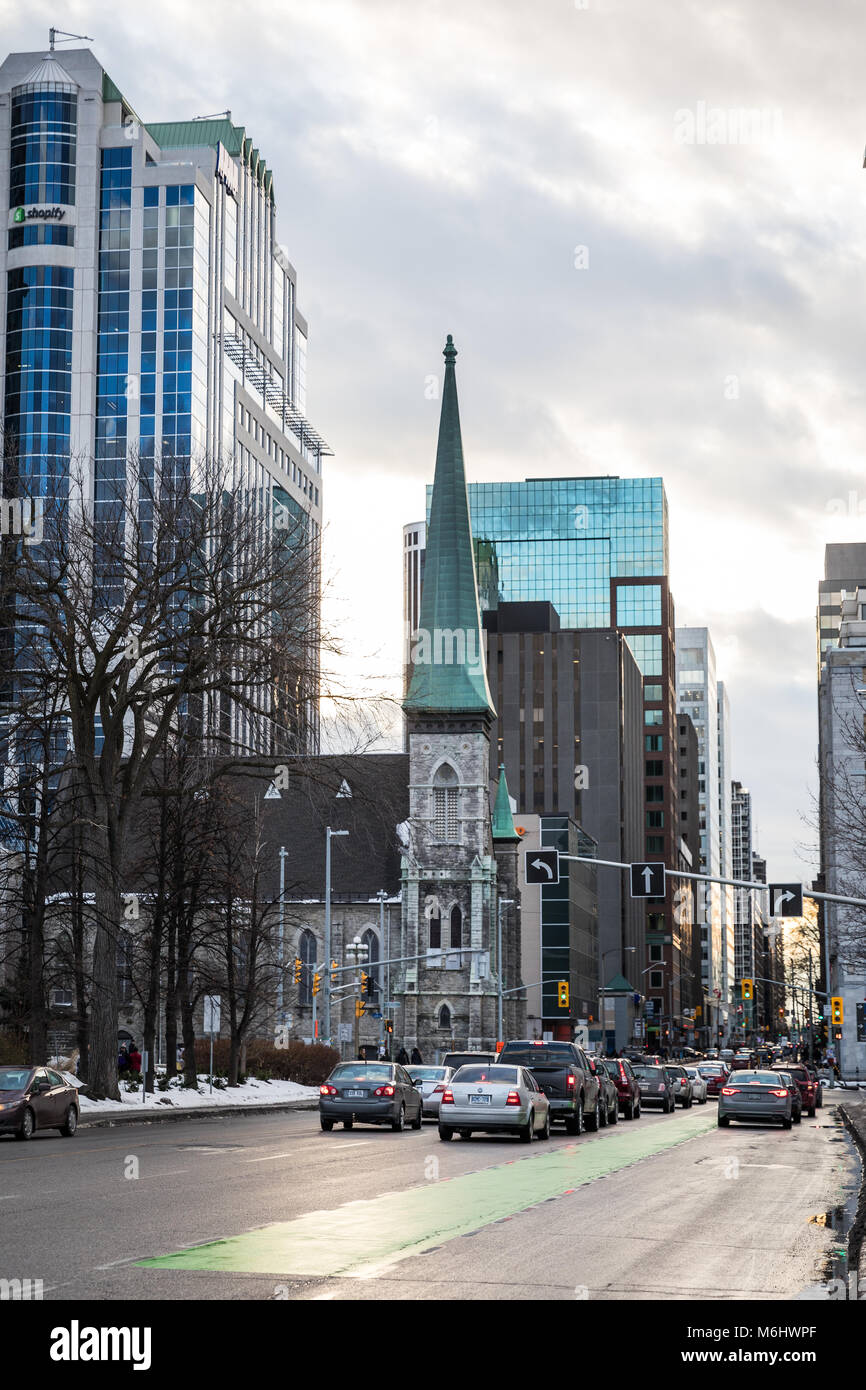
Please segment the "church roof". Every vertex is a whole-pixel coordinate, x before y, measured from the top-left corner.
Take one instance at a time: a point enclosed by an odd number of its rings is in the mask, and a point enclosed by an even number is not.
[[[457,352],[449,333],[443,355],[446,361],[434,482],[426,548],[424,578],[418,631],[411,636],[412,677],[404,707],[408,714],[429,711],[495,712],[487,682],[460,426],[455,367]]]
[[[508,790],[504,765],[500,765],[498,785],[495,799],[492,823],[492,839],[497,840],[509,840],[518,841],[520,837],[515,829]]]

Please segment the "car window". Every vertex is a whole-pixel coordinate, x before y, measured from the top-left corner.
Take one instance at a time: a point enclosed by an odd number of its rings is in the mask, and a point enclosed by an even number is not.
[[[463,1084],[484,1082],[514,1085],[519,1082],[521,1078],[518,1068],[499,1065],[466,1066],[459,1069],[453,1078],[453,1084]]]
[[[16,1091],[24,1089],[31,1074],[32,1069],[28,1067],[5,1066],[0,1068],[0,1091]]]
[[[330,1076],[330,1080],[366,1080],[387,1081],[392,1079],[392,1064],[371,1064],[358,1061],[354,1063],[343,1063],[336,1066]]]
[[[56,1072],[50,1069],[49,1069],[47,1073],[49,1079],[54,1086],[61,1086],[66,1084],[63,1078]]]
[[[440,1080],[445,1079],[448,1068],[436,1066],[413,1066],[408,1068],[409,1074],[413,1081],[418,1079],[425,1080]]]
[[[395,1068],[397,1080],[402,1084],[408,1086],[412,1086],[413,1082],[411,1077],[403,1067],[399,1066]]]
[[[576,1050],[571,1044],[541,1043],[537,1044],[516,1042],[507,1044],[499,1055],[501,1060],[516,1065],[524,1066],[531,1069],[540,1066],[562,1068],[581,1064],[579,1060],[575,1063]]]

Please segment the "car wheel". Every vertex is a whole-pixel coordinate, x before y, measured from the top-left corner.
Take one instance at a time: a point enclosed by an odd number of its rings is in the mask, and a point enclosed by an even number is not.
[[[74,1137],[77,1130],[78,1120],[78,1116],[75,1106],[69,1106],[66,1115],[64,1123],[59,1129],[60,1134],[64,1137]]]
[[[452,1127],[439,1125],[438,1132],[440,1141],[447,1142],[453,1138],[454,1131]]]
[[[345,1130],[352,1130],[353,1128],[354,1121],[350,1119],[343,1122],[343,1126]]]
[[[635,1103],[632,1098],[624,1107],[624,1119],[629,1120],[633,1120],[635,1117]]]
[[[400,1109],[396,1120],[392,1121],[391,1126],[393,1132],[403,1132],[405,1128],[405,1104],[401,1103]]]
[[[531,1110],[528,1119],[527,1124],[518,1131],[520,1142],[530,1144],[534,1135],[534,1125],[535,1123],[534,1110]]]
[[[700,1104],[706,1104],[708,1099],[706,1095],[704,1095],[700,1102]]]
[[[578,1108],[575,1114],[565,1119],[565,1130],[567,1135],[572,1136],[579,1136],[583,1131],[583,1100],[578,1100]]]
[[[786,1118],[782,1120],[782,1126],[784,1130],[791,1130],[793,1122],[791,1118]]]
[[[411,1126],[414,1130],[419,1131],[422,1129],[423,1119],[423,1109],[419,1104],[417,1119],[413,1121]]]
[[[793,1117],[793,1122],[796,1124],[800,1124],[802,1119],[802,1112],[798,1111]]]
[[[717,1118],[717,1125],[720,1127],[728,1127],[730,1122],[729,1117],[727,1116],[719,1115]]]
[[[320,1119],[321,1129],[326,1132],[332,1131],[334,1126],[334,1121],[331,1119],[327,1119],[321,1116]]]
[[[633,1118],[640,1119],[642,1113],[640,1100],[637,1100],[636,1110],[633,1115]]]
[[[467,1141],[471,1139],[472,1131],[468,1129],[460,1129],[458,1132],[460,1140]]]
[[[27,1141],[31,1139],[35,1130],[35,1117],[33,1111],[29,1107],[25,1109],[20,1127],[15,1133],[16,1140]]]
[[[585,1117],[586,1129],[591,1132],[597,1132],[600,1126],[600,1103],[597,1096],[593,1112]]]
[[[809,1118],[814,1118],[816,1113],[814,1105],[807,1112]]]
[[[618,1123],[619,1113],[619,1105],[618,1099],[613,1108],[609,1123],[614,1124]]]
[[[693,1103],[692,1097],[689,1097],[684,1103],[683,1108],[691,1108]]]
[[[549,1140],[551,1132],[550,1123],[550,1114],[549,1109],[546,1114],[544,1126],[538,1136],[540,1140]]]

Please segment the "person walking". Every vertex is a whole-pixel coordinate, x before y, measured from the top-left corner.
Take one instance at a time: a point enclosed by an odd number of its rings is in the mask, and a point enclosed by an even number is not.
[[[397,1064],[405,1066],[405,1065],[409,1064],[409,1056],[406,1051],[405,1047],[401,1047],[397,1055],[396,1060]]]
[[[133,1042],[130,1046],[128,1057],[130,1074],[140,1076],[141,1072],[142,1058],[136,1044]]]
[[[417,1046],[412,1048],[411,1059],[411,1063],[420,1065],[423,1064],[423,1058]]]
[[[126,1044],[122,1044],[118,1055],[117,1064],[119,1077],[122,1079],[128,1076],[129,1072],[129,1056],[127,1050]]]

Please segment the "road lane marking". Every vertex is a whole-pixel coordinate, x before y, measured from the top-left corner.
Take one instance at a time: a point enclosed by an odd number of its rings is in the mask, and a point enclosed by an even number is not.
[[[367,1199],[357,1199],[333,1209],[319,1211],[170,1254],[138,1261],[139,1267],[327,1277],[337,1275],[372,1277],[408,1256],[478,1230],[620,1170],[716,1129],[715,1117],[701,1114],[680,1116],[679,1122],[624,1130],[604,1136],[603,1142],[571,1144],[506,1160],[494,1166]]]
[[[275,1155],[271,1155],[253,1159],[241,1160],[245,1163],[258,1163],[268,1161],[272,1161],[283,1158],[294,1156],[294,1151]]]

